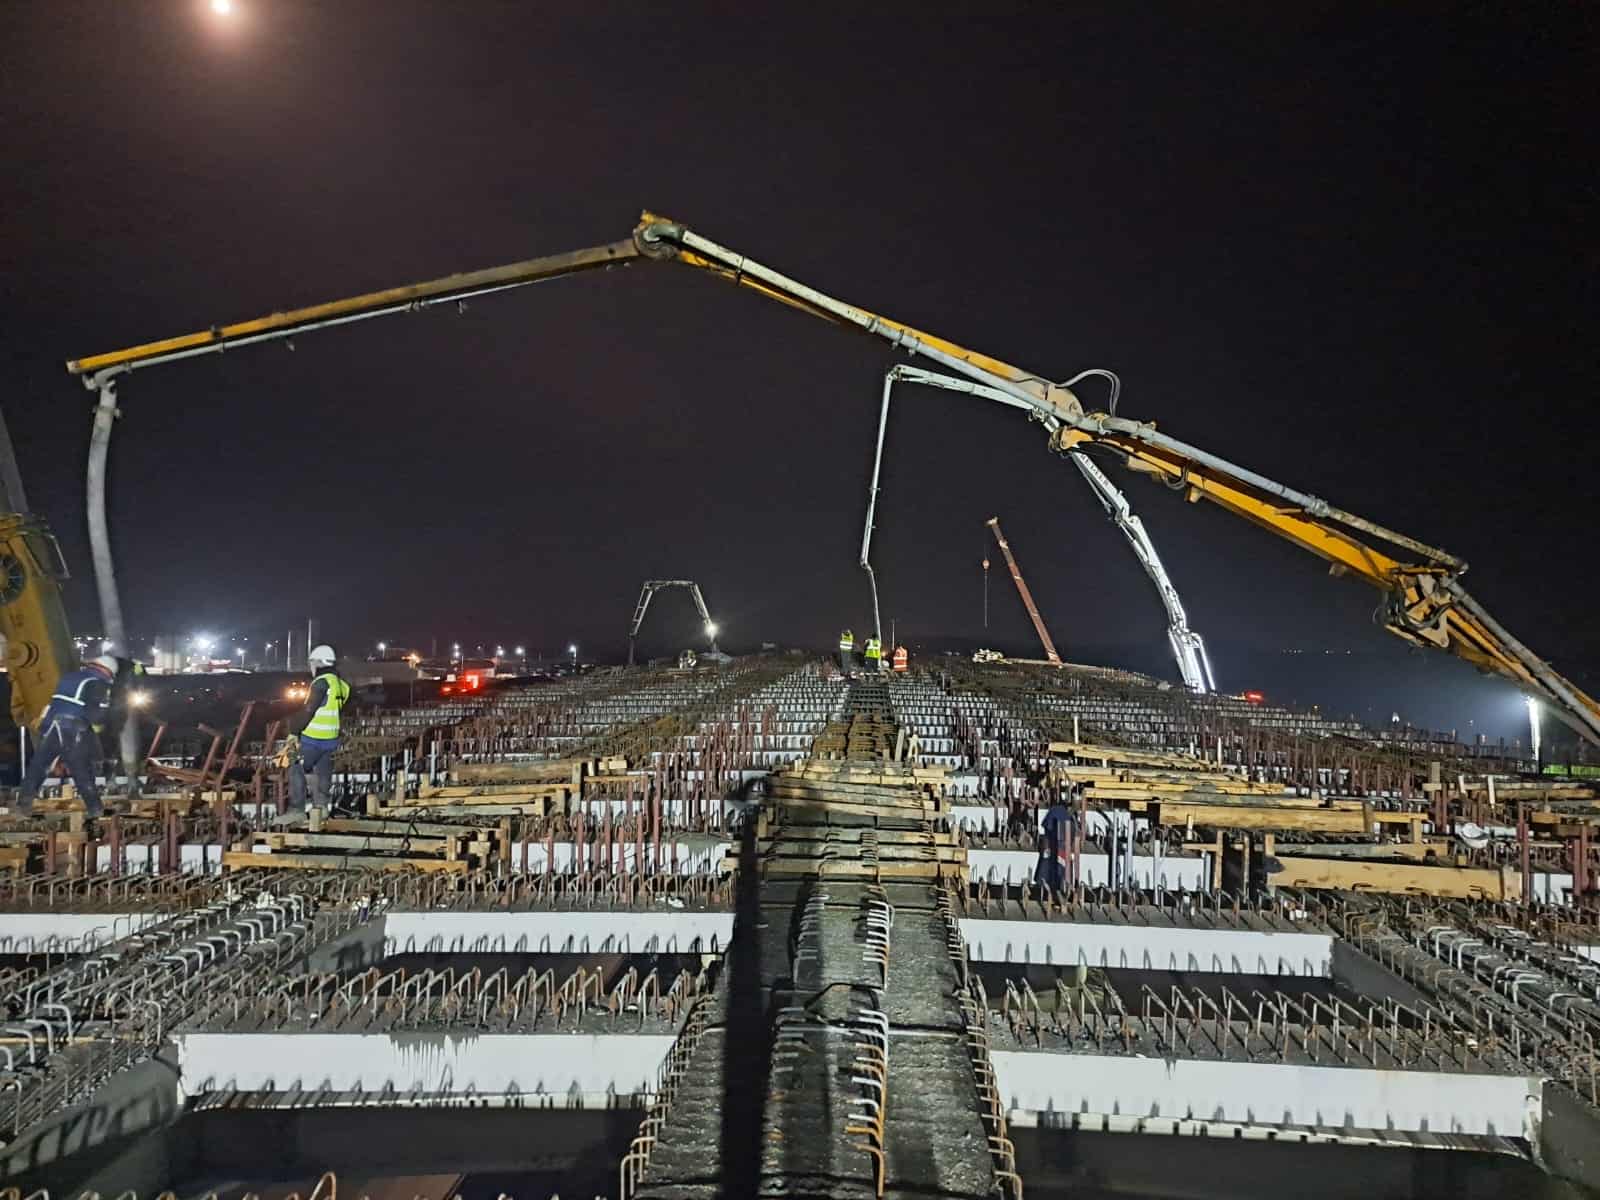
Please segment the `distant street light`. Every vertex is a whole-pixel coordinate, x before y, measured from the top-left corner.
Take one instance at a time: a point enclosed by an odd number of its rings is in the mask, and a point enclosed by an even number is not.
[[[387,644],[380,640],[377,644],[377,648],[380,658],[386,653],[387,648]]]
[[[211,9],[216,15],[225,17],[231,15],[233,10],[232,4],[232,0],[211,0]]]
[[[568,649],[569,653],[572,657],[573,664],[576,665],[578,650],[578,646],[575,644],[570,644]]]

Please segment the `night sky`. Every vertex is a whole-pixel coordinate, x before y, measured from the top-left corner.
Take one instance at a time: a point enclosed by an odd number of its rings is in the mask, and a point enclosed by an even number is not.
[[[5,192],[0,252],[0,393],[35,509],[54,522],[77,573],[70,604],[78,627],[97,628],[81,497],[91,398],[60,366],[66,359],[344,294],[623,238],[647,206],[825,290],[1057,379],[1099,365],[1122,374],[1120,411],[1467,558],[1472,589],[1508,626],[1593,687],[1600,640],[1593,614],[1595,219],[1596,9],[1589,5],[1360,6],[744,6],[238,1],[225,21],[203,0],[0,4],[0,149]],[[434,311],[138,373],[123,381],[113,456],[113,529],[132,628],[265,632],[314,615],[336,642],[523,639],[531,647],[620,645],[641,578],[698,578],[735,649],[767,640],[823,646],[871,612],[856,560],[886,348],[677,266],[645,264]],[[983,520],[998,513],[1064,654],[1164,663],[1164,619],[1155,594],[1083,483],[1020,415],[952,395],[905,390],[891,426],[875,553],[886,609],[907,637],[1031,647],[1030,626],[1003,573],[991,577],[992,630],[981,629]],[[1266,686],[1277,650],[1354,648],[1401,672],[1370,620],[1377,596],[1255,528],[1120,472],[1228,686]],[[1466,669],[1428,670],[1424,717],[1471,702],[1515,716],[1509,690],[1483,691]],[[668,593],[651,621],[658,651],[692,635],[691,606]]]

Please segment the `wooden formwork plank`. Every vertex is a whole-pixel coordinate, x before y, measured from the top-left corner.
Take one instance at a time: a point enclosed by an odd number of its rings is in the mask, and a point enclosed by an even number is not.
[[[1084,784],[1084,791],[1091,796],[1117,796],[1123,794],[1183,794],[1227,796],[1231,795],[1265,797],[1320,803],[1315,797],[1301,797],[1286,791],[1280,786],[1243,780],[1209,779],[1203,778],[1185,779],[1166,776],[1124,776],[1117,778],[1096,778]]]
[[[230,850],[223,853],[223,867],[230,869],[327,869],[340,870],[355,869],[410,870],[430,872],[468,872],[469,864],[465,859],[452,860],[425,858],[393,858],[376,855],[354,855],[287,853],[259,853],[248,851]]]
[[[1290,855],[1277,857],[1283,869],[1271,877],[1274,886],[1315,889],[1362,890],[1404,894],[1421,894],[1448,898],[1510,900],[1521,899],[1521,877],[1518,871],[1399,863],[1322,859]]]
[[[1164,799],[1149,806],[1154,821],[1167,826],[1182,825],[1234,829],[1251,829],[1365,835],[1371,831],[1363,810],[1231,803],[1210,803]]]
[[[393,835],[316,833],[289,831],[271,831],[252,834],[248,841],[251,846],[266,846],[275,852],[281,849],[318,850],[337,852],[353,851],[379,853],[393,852],[424,856],[444,856],[454,839],[421,837],[409,838],[397,833]]]
[[[565,799],[573,790],[571,783],[527,784],[508,784],[502,786],[454,784],[421,789],[416,803],[424,803],[433,800],[445,801],[470,798],[482,802],[500,801],[514,803],[540,798]]]
[[[546,801],[517,804],[480,804],[453,802],[419,805],[414,803],[391,804],[369,809],[369,815],[391,818],[395,823],[419,817],[437,818],[482,816],[493,817],[521,816],[544,817],[564,811],[564,809],[555,809]]]
[[[793,841],[814,842],[835,842],[840,844],[855,845],[861,842],[863,832],[874,832],[869,826],[785,826],[776,836]],[[880,845],[908,844],[955,846],[959,843],[956,834],[929,829],[923,830],[884,830],[875,831]]]
[[[828,854],[823,852],[824,843],[804,842],[792,842],[783,833],[775,841],[757,847],[757,854],[765,860],[800,859],[843,861],[857,861],[863,858],[860,845],[838,845],[840,853]],[[881,861],[937,861],[966,864],[967,859],[966,848],[946,845],[885,844],[878,848],[876,857]]]
[[[1166,766],[1192,770],[1220,772],[1224,769],[1198,755],[1179,754],[1067,740],[1049,742],[1048,753],[1052,755],[1060,754],[1083,758],[1139,765]]]

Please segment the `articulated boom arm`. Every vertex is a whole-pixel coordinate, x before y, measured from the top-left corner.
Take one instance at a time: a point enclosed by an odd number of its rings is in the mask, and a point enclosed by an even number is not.
[[[1484,670],[1507,677],[1545,699],[1565,722],[1590,740],[1600,742],[1600,705],[1501,626],[1459,583],[1467,564],[1452,555],[1349,513],[1154,430],[1154,426],[1093,412],[1052,433],[1052,449],[1073,454],[1094,443],[1120,451],[1129,469],[1154,476],[1192,501],[1208,500],[1329,561],[1331,574],[1358,577],[1384,592],[1383,624],[1391,633],[1419,647],[1447,650]]]
[[[1122,532],[1156,588],[1168,615],[1168,639],[1185,686],[1197,694],[1215,691],[1215,681],[1201,634],[1189,628],[1183,604],[1140,518],[1134,514],[1126,497],[1082,451],[1072,451],[1070,456],[1114,522]],[[886,371],[878,435],[878,458],[875,463],[860,565],[873,575],[868,556],[885,428],[892,385],[900,381],[968,394],[1026,410],[1027,406],[1007,394],[983,384],[946,375],[899,363]],[[875,578],[873,588],[875,611],[877,602]]]
[[[1600,742],[1600,706],[1500,626],[1458,583],[1465,564],[1447,554],[1155,431],[1154,427],[1101,413],[1087,414],[1069,387],[830,296],[697,234],[685,226],[646,211],[630,240],[380,291],[228,325],[68,362],[66,368],[107,399],[118,375],[146,367],[376,317],[522,287],[570,274],[628,264],[638,259],[676,259],[811,314],[863,331],[1005,394],[1045,425],[1057,450],[1066,451],[1096,443],[1121,451],[1130,467],[1155,475],[1195,499],[1208,499],[1329,560],[1336,571],[1356,574],[1388,594],[1386,627],[1413,644],[1446,649],[1485,669],[1509,677],[1552,704],[1557,714],[1591,740]],[[1393,552],[1379,550],[1370,541],[1385,543]]]
[[[689,590],[703,625],[712,653],[717,651],[716,639],[717,627],[712,620],[702,593],[697,583],[691,580],[648,580],[643,583],[629,631],[629,665],[633,664],[635,640],[654,594],[661,589],[678,587]]]
[[[1169,642],[1184,682],[1191,691],[1202,694],[1215,690],[1215,683],[1202,636],[1189,627],[1186,613],[1179,596],[1140,518],[1133,513],[1126,497],[1085,453],[1071,453],[1072,461],[1097,495],[1107,513],[1123,533],[1134,553],[1155,586],[1167,613]]]

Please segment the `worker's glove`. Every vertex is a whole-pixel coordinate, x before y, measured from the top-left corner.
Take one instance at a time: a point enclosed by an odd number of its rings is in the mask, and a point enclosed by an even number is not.
[[[291,734],[285,740],[275,760],[275,764],[281,768],[286,768],[299,757],[299,735]]]
[[[104,732],[105,726],[103,723],[97,723],[92,725],[93,732],[98,735]]]

